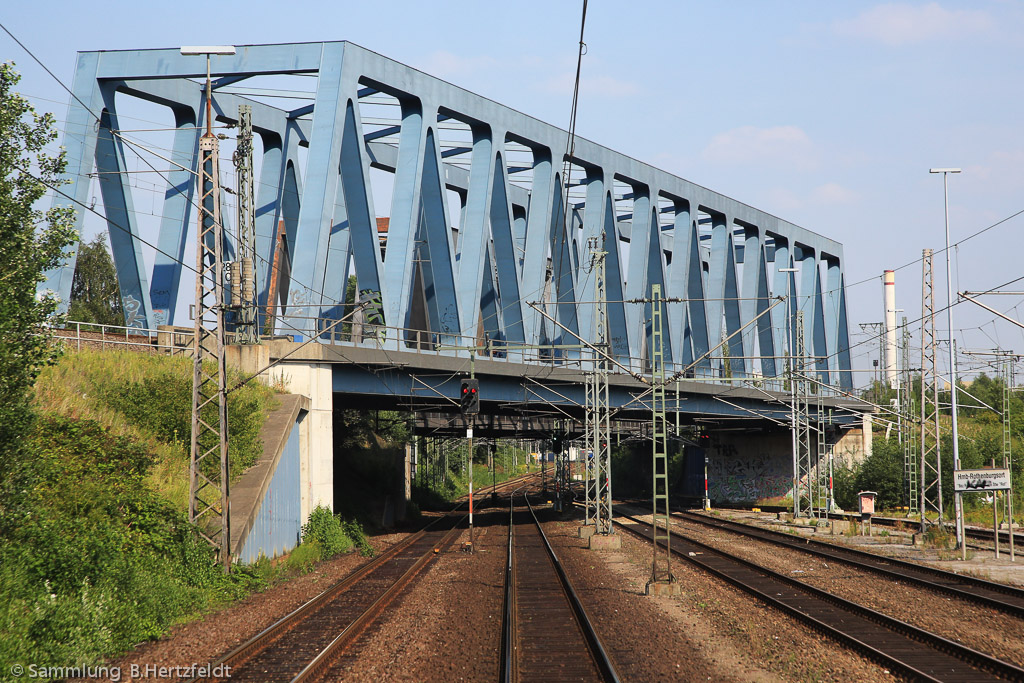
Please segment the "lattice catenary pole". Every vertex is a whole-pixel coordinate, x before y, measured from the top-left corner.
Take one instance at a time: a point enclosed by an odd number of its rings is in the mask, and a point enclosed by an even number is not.
[[[929,510],[937,513],[939,525],[942,519],[943,509],[941,473],[941,450],[939,436],[939,421],[938,398],[939,381],[936,365],[936,341],[934,303],[934,275],[932,265],[932,249],[924,249],[922,263],[922,325],[920,422],[921,426],[920,447],[920,493],[919,497],[920,511],[920,528],[923,533],[928,521]]]
[[[596,237],[589,238],[588,245],[591,255],[590,266],[595,274],[596,328],[594,346],[601,351],[597,364],[594,389],[594,426],[595,430],[594,475],[596,479],[595,534],[613,534],[612,519],[612,501],[611,480],[609,382],[610,364],[607,358],[609,352],[605,270],[605,258],[607,254],[604,248],[603,237],[600,246]]]
[[[255,248],[252,115],[250,105],[239,105],[239,130],[236,150],[233,158],[237,179],[237,214],[238,238],[237,259],[231,270],[232,295],[232,306],[235,311],[236,332],[235,341],[240,344],[257,344],[259,340],[257,322],[257,308],[255,274]]]
[[[809,515],[813,514],[814,508],[812,492],[813,488],[812,457],[812,440],[810,420],[810,383],[806,377],[807,362],[805,347],[804,311],[796,311],[792,363],[794,370],[791,380],[791,388],[794,393],[794,413],[796,440],[796,460],[797,464],[796,485],[794,489],[795,507],[798,516],[805,512]],[[801,500],[802,496],[806,496],[806,507]]]
[[[599,447],[597,443],[596,410],[596,394],[597,384],[596,373],[590,372],[585,375],[585,443],[584,466],[585,514],[585,525],[593,524],[596,517],[597,495],[597,480],[594,474],[595,456]]]
[[[207,130],[199,141],[200,157],[198,180],[200,199],[198,218],[194,343],[193,391],[191,428],[189,520],[197,526],[201,535],[217,550],[220,562],[227,572],[231,564],[228,440],[224,323],[223,249],[223,228],[220,215],[219,140],[212,132],[212,89],[210,84],[208,55],[207,59],[206,116]]]
[[[1011,409],[1012,388],[1014,383],[1014,365],[1015,356],[1008,354],[1002,364],[1003,396],[1002,415],[1003,431],[1002,447],[1003,457],[1003,467],[1007,468],[1012,483],[1012,445],[1010,419]],[[1013,489],[1003,492],[1005,503],[1005,517],[1008,521],[1009,535],[1009,544],[1011,561],[1015,561],[1015,542],[1013,530]]]
[[[910,333],[906,316],[902,318],[903,331],[901,357],[902,390],[900,396],[900,442],[903,450],[904,462],[905,496],[908,509],[908,516],[918,515],[920,510],[919,501],[919,472],[917,454],[915,447],[915,418],[913,408],[913,393],[912,389],[913,377],[910,365]]]
[[[669,522],[668,466],[667,448],[668,426],[666,409],[665,368],[663,349],[662,308],[661,285],[653,284],[651,288],[652,338],[651,360],[652,364],[652,450],[653,538],[653,551],[651,575],[648,585],[660,583],[672,583]]]

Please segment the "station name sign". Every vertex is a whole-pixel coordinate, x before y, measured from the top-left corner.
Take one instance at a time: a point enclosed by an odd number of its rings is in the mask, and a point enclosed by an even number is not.
[[[1011,489],[1009,469],[1003,468],[954,470],[954,486],[956,492],[965,492],[1007,490]]]

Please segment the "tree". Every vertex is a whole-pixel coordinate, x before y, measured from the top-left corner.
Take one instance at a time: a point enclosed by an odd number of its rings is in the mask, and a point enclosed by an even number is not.
[[[30,390],[40,370],[54,359],[56,352],[46,332],[58,304],[53,296],[37,294],[37,286],[45,280],[44,273],[58,265],[64,259],[64,250],[74,243],[73,210],[67,207],[42,211],[33,207],[47,192],[47,185],[57,186],[66,163],[63,151],[52,156],[44,148],[57,137],[52,114],[38,115],[26,99],[13,91],[20,79],[12,63],[0,63],[0,488],[0,523],[9,502],[7,494],[20,468],[18,455],[31,421]]]
[[[100,233],[90,243],[83,243],[79,247],[71,293],[71,303],[68,315],[69,320],[95,323],[103,325],[124,325],[124,317],[115,267],[106,245],[106,234]]]

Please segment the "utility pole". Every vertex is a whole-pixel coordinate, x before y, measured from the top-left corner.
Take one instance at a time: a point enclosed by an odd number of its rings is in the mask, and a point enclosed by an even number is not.
[[[902,320],[902,330],[901,369],[903,390],[900,395],[900,442],[904,457],[904,474],[906,498],[909,518],[919,513],[919,472],[914,443],[915,428],[914,424],[912,384],[913,378],[910,365],[910,333],[906,316]]]
[[[653,503],[652,518],[653,530],[652,541],[653,551],[651,575],[646,587],[646,592],[651,593],[652,585],[659,584],[672,585],[673,581],[671,569],[671,559],[669,523],[668,463],[667,450],[668,425],[666,406],[666,384],[663,348],[661,284],[653,284],[651,288],[652,344],[651,354],[652,368],[652,489]]]
[[[595,442],[594,459],[594,475],[597,482],[595,494],[595,533],[601,535],[613,534],[612,516],[610,437],[609,376],[610,371],[605,272],[605,258],[607,254],[603,243],[599,244],[597,237],[591,237],[587,241],[591,256],[589,267],[595,273],[596,329],[594,345],[599,351],[593,389]]]
[[[236,332],[236,343],[249,345],[259,343],[255,275],[255,244],[253,174],[253,139],[251,105],[239,105],[239,130],[236,149],[233,159],[236,168],[237,182],[237,193],[238,257],[231,270],[231,289],[232,306],[235,310]]]
[[[936,364],[936,334],[935,330],[933,254],[932,249],[924,249],[922,261],[921,399],[920,404],[920,422],[921,426],[920,447],[920,532],[924,532],[929,521],[927,517],[929,508],[938,514],[938,524],[942,526],[943,506],[941,475],[941,446],[939,436],[938,379]]]
[[[181,47],[182,55],[205,55],[207,68],[206,89],[206,131],[199,141],[200,158],[198,180],[200,198],[197,229],[197,264],[194,330],[193,395],[191,421],[189,518],[203,537],[217,550],[219,562],[227,573],[231,565],[227,391],[226,382],[223,267],[223,227],[220,214],[219,140],[212,132],[212,83],[210,73],[210,55],[234,55],[234,47]]]
[[[808,365],[806,357],[804,311],[797,311],[796,316],[793,355],[794,372],[791,377],[791,389],[794,393],[797,473],[794,493],[797,516],[801,514],[800,496],[802,488],[807,494],[806,511],[809,517],[815,513],[814,486],[815,478],[811,439],[809,383],[805,374]]]

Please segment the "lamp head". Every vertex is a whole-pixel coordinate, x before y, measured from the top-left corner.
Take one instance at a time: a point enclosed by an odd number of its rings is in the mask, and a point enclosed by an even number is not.
[[[234,46],[182,46],[179,53],[184,56],[203,55],[232,55],[236,54],[236,50]]]

